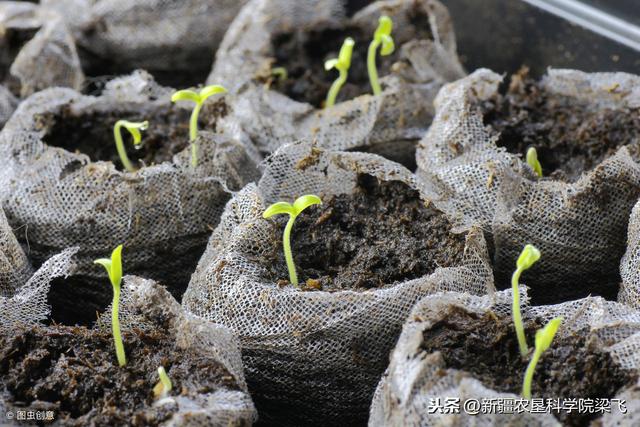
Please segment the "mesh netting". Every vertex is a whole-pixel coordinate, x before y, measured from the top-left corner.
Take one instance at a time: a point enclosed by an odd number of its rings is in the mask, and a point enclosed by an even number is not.
[[[632,210],[629,221],[627,236],[627,249],[622,259],[620,266],[620,270],[622,282],[618,296],[618,301],[626,304],[637,309],[640,308],[640,203],[637,203]]]
[[[0,207],[0,297],[9,297],[13,296],[16,289],[25,284],[32,274],[31,266],[22,248],[19,244],[12,230],[7,221],[4,211]]]
[[[453,28],[446,8],[436,0],[401,1],[395,0],[375,2],[362,10],[352,10],[354,3],[342,0],[304,1],[279,0],[255,0],[245,6],[230,27],[216,55],[216,62],[207,82],[223,84],[234,94],[233,113],[263,153],[270,153],[283,144],[310,137],[318,141],[319,146],[337,150],[355,149],[379,153],[405,164],[414,164],[415,143],[425,132],[433,115],[432,101],[441,85],[464,75],[456,55]],[[334,74],[322,69],[322,61],[336,56],[342,42],[347,35],[356,38],[356,48],[347,85],[335,106],[322,110],[304,100],[296,100],[285,90],[276,90],[279,84],[291,86],[292,91],[308,95],[312,89],[304,89],[304,80],[317,81]],[[396,53],[389,57],[378,58],[383,93],[379,96],[365,95],[371,91],[367,78],[349,87],[359,67],[366,76],[365,65],[366,57],[357,53],[359,47],[365,51],[382,14],[390,16],[394,23],[392,35],[396,43]],[[286,50],[290,52],[289,60],[296,60],[307,55],[313,64],[280,64],[278,57]],[[271,76],[271,68],[281,66],[287,68],[289,76],[283,83]]]
[[[190,149],[188,145],[188,111],[186,107],[171,105],[170,92],[155,84],[148,74],[136,72],[131,76],[110,81],[101,97],[83,96],[70,89],[54,88],[37,93],[23,102],[0,134],[0,158],[4,159],[0,177],[0,196],[9,222],[15,228],[22,227],[20,238],[24,237],[30,245],[30,256],[36,265],[63,249],[72,246],[79,246],[77,275],[87,282],[62,284],[73,294],[107,291],[100,284],[106,274],[92,260],[108,255],[119,243],[125,246],[124,263],[126,272],[160,280],[176,295],[180,295],[205,247],[210,231],[216,224],[231,191],[239,189],[257,177],[256,158],[239,142],[221,133],[199,132],[199,164],[194,170],[190,165]],[[149,128],[143,135],[144,153],[164,153],[165,147],[176,147],[177,154],[165,153],[161,163],[144,166],[134,173],[122,172],[115,167],[119,162],[113,140],[112,125],[120,118],[151,121]],[[87,309],[92,316],[98,306]]]
[[[421,141],[417,153],[418,173],[430,191],[436,192],[443,208],[458,218],[459,224],[478,223],[492,234],[495,246],[495,269],[501,283],[507,284],[514,262],[525,243],[534,244],[542,253],[542,258],[525,276],[534,302],[561,302],[594,293],[614,299],[619,285],[619,261],[624,251],[626,227],[629,214],[640,193],[640,168],[629,153],[637,151],[637,139],[627,146],[620,146],[572,182],[545,177],[539,180],[520,155],[512,154],[496,144],[500,135],[485,123],[481,105],[495,99],[502,77],[488,70],[482,69],[459,81],[445,86],[436,99],[436,116],[430,129]],[[595,117],[635,116],[640,103],[640,81],[638,77],[620,73],[586,73],[570,70],[550,70],[538,85],[547,97],[560,100],[557,105],[577,105]],[[613,131],[602,139],[616,147],[617,133]],[[599,129],[585,127],[582,131],[585,136]]]
[[[8,88],[3,85],[0,85],[0,131],[6,122],[10,117],[17,105],[17,100],[9,90]]]
[[[355,193],[358,175],[365,173],[384,181],[401,181],[415,189],[414,175],[400,165],[373,154],[324,151],[307,142],[284,146],[267,160],[264,174],[258,185],[250,184],[237,194],[228,204],[183,298],[183,306],[194,315],[231,327],[239,335],[248,381],[261,418],[278,424],[353,423],[365,420],[373,390],[387,363],[388,354],[396,339],[401,325],[413,304],[422,296],[443,290],[456,290],[482,295],[493,285],[483,234],[475,229],[465,230],[466,241],[463,260],[457,266],[437,269],[433,273],[413,280],[394,283],[374,290],[314,291],[301,291],[291,286],[280,287],[272,276],[262,256],[275,250],[281,253],[282,228],[272,221],[262,219],[262,213],[268,204],[282,200],[292,201],[299,195],[312,193],[324,198],[334,195]]]
[[[392,355],[389,367],[379,384],[372,404],[369,426],[401,425],[413,426],[457,425],[492,426],[554,426],[559,425],[553,415],[546,413],[500,414],[492,413],[488,414],[468,415],[461,409],[460,414],[429,413],[431,399],[450,397],[460,399],[462,409],[463,400],[499,397],[519,398],[514,394],[497,392],[488,388],[470,374],[448,367],[439,351],[428,354],[421,347],[424,331],[446,316],[452,306],[459,307],[469,312],[481,314],[491,311],[498,317],[509,317],[512,297],[511,290],[484,296],[476,296],[451,292],[446,292],[426,297],[417,304],[408,318]],[[523,317],[541,318],[545,322],[562,315],[564,319],[556,337],[569,336],[584,328],[588,328],[589,340],[599,348],[610,354],[615,362],[625,369],[636,371],[640,368],[640,312],[620,303],[606,301],[599,297],[589,297],[562,304],[536,307],[526,306],[526,291],[521,287],[523,297]],[[640,413],[640,402],[637,389],[633,385],[620,391],[615,397],[625,399],[628,412],[624,414],[615,409],[602,417],[603,425],[638,425]]]

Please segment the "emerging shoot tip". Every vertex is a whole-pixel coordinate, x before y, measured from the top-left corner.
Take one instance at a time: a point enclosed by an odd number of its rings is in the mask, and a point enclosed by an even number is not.
[[[390,17],[384,15],[379,18],[379,23],[377,29],[375,30],[373,39],[368,48],[367,65],[370,82],[374,95],[379,95],[381,92],[381,88],[378,80],[378,76],[376,64],[376,54],[379,47],[381,46],[380,53],[381,56],[387,56],[394,52],[395,48],[394,42],[391,34],[393,27],[393,23]]]
[[[526,157],[526,161],[528,165],[532,168],[539,178],[543,176],[542,172],[542,168],[538,158],[536,149],[534,147],[530,147],[527,152]]]
[[[153,390],[155,398],[157,399],[166,397],[169,392],[171,391],[172,387],[172,383],[163,366],[158,367],[159,382],[154,386]]]
[[[124,127],[131,135],[133,139],[133,143],[136,148],[140,148],[141,144],[141,131],[148,129],[149,121],[137,122],[132,122],[125,120],[118,120],[115,124],[113,130],[117,151],[121,161],[126,170],[130,172],[135,172],[136,168],[132,164],[129,159],[126,152],[121,132],[121,128]]]
[[[347,80],[348,73],[351,63],[351,59],[355,42],[352,38],[348,37],[343,43],[339,53],[338,58],[327,60],[324,65],[326,70],[328,71],[334,68],[339,71],[339,77],[334,82],[329,90],[325,104],[325,107],[330,107],[334,105],[338,94],[341,88]]]
[[[561,317],[557,317],[548,322],[543,328],[536,331],[534,353],[526,369],[522,392],[523,397],[527,399],[531,399],[531,390],[533,375],[537,364],[543,352],[549,348],[562,322],[563,318]]]
[[[517,260],[516,267],[517,267],[512,276],[512,296],[513,300],[512,305],[512,315],[520,350],[521,356],[524,357],[528,354],[528,348],[521,316],[520,307],[520,302],[518,286],[520,277],[522,272],[530,268],[541,256],[540,251],[532,245],[527,244],[521,253]]]

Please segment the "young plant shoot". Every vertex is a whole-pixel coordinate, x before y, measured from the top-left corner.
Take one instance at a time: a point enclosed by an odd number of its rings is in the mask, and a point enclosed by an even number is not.
[[[517,260],[517,268],[513,274],[511,283],[512,287],[513,302],[512,305],[512,315],[521,354],[524,358],[528,353],[528,347],[526,341],[525,334],[520,311],[520,300],[518,288],[520,276],[523,272],[531,267],[541,256],[539,250],[532,245],[527,244],[524,248]]]
[[[169,392],[171,391],[172,387],[172,383],[165,370],[163,366],[158,367],[159,382],[153,387],[154,396],[158,399],[166,397]]]
[[[133,139],[133,143],[136,148],[141,148],[141,130],[143,131],[148,128],[148,121],[138,122],[132,122],[125,120],[118,120],[115,124],[113,130],[117,151],[121,161],[126,170],[130,172],[135,172],[136,168],[132,164],[127,155],[124,144],[121,132],[121,128],[124,127],[131,135]]]
[[[183,101],[191,101],[195,103],[195,105],[190,118],[189,136],[191,144],[191,165],[195,168],[198,162],[198,148],[195,142],[198,131],[198,122],[199,114],[206,99],[216,94],[224,93],[228,92],[223,86],[217,85],[210,85],[203,88],[198,92],[190,90],[179,90],[173,94],[171,100],[172,102]]]
[[[394,42],[391,35],[393,24],[392,20],[388,16],[384,15],[379,18],[378,27],[374,33],[374,37],[368,48],[367,65],[370,82],[374,95],[379,95],[381,92],[381,88],[378,80],[378,76],[376,64],[376,54],[379,47],[381,46],[380,53],[381,56],[386,56],[392,54],[395,48]]]
[[[537,152],[535,148],[534,147],[530,147],[527,152],[526,157],[527,164],[533,169],[538,176],[539,177],[543,177],[541,165],[538,159]]]
[[[124,246],[120,245],[113,250],[110,259],[96,259],[93,263],[102,265],[107,272],[113,288],[112,317],[112,331],[116,352],[117,359],[120,366],[126,365],[126,356],[120,330],[119,317],[119,304],[122,276],[122,262],[121,253]]]
[[[271,69],[271,74],[272,76],[277,78],[281,81],[286,81],[288,78],[288,73],[285,67],[275,67]]]
[[[525,399],[531,399],[531,390],[533,375],[537,364],[543,352],[549,348],[558,330],[563,319],[562,317],[557,317],[548,322],[545,327],[536,331],[535,342],[535,347],[533,355],[527,367],[525,374],[523,385],[522,394]]]
[[[271,205],[264,212],[262,217],[266,219],[278,214],[289,214],[289,219],[284,230],[283,239],[283,245],[287,267],[289,272],[290,281],[294,286],[298,286],[298,280],[291,249],[290,238],[292,228],[295,220],[300,213],[308,207],[312,205],[321,204],[321,200],[318,196],[312,195],[304,195],[295,200],[293,205],[286,202],[278,202]]]
[[[346,38],[341,47],[338,57],[326,61],[324,65],[326,70],[328,71],[334,68],[339,71],[339,76],[333,83],[329,90],[325,104],[325,107],[330,107],[334,105],[338,94],[347,79],[348,73],[351,63],[351,59],[355,42],[351,37]]]

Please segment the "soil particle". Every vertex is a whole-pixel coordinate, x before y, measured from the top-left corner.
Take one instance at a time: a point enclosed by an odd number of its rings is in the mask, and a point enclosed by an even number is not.
[[[34,410],[53,410],[57,421],[66,426],[113,426],[117,425],[156,426],[171,416],[176,406],[154,407],[153,387],[158,382],[157,367],[164,366],[173,384],[173,391],[168,395],[204,393],[224,387],[234,390],[239,389],[232,375],[221,365],[178,348],[164,326],[148,333],[138,330],[122,334],[128,363],[123,367],[118,367],[111,334],[79,327],[57,326],[47,327],[40,326],[17,330],[12,337],[0,337],[0,388],[7,388],[10,404]]]
[[[452,306],[446,315],[423,333],[422,349],[428,353],[440,351],[448,368],[466,371],[488,387],[501,392],[520,394],[525,371],[530,358],[523,360],[520,356],[516,334],[510,317],[498,318],[492,311],[480,315]],[[556,336],[551,346],[542,356],[536,368],[532,385],[532,397],[555,398],[613,398],[622,387],[635,383],[637,375],[620,367],[607,352],[598,349],[595,342],[589,338],[589,331],[587,327],[565,337]],[[581,426],[596,418],[598,414],[561,413],[556,415],[566,426]],[[544,326],[541,319],[524,319],[527,344],[533,345],[536,330]]]
[[[318,205],[306,209],[296,220],[292,233],[292,247],[299,280],[305,285],[302,290],[312,290],[336,291],[348,289],[363,290],[379,287],[428,275],[437,268],[460,265],[465,247],[465,235],[451,233],[451,225],[443,213],[425,205],[418,192],[400,181],[380,181],[369,175],[362,174],[358,179],[358,187],[355,193],[334,196]],[[272,277],[275,283],[288,277],[282,249],[281,236],[273,243],[273,251],[263,265],[273,266]],[[283,229],[288,218],[283,215],[274,218]]]
[[[640,115],[638,109],[614,109],[597,107],[594,103],[580,102],[572,98],[549,93],[537,82],[529,77],[527,68],[523,68],[519,73],[513,75],[508,89],[505,94],[501,94],[479,106],[484,115],[484,123],[500,134],[497,144],[506,148],[508,152],[519,155],[524,159],[528,147],[535,147],[543,170],[543,176],[567,182],[576,182],[583,172],[587,172],[615,153],[620,146],[627,146],[636,161],[640,160]]]
[[[325,71],[324,66],[325,61],[337,57],[342,44],[347,37],[353,38],[355,42],[347,83],[343,86],[337,98],[337,102],[352,99],[363,94],[371,93],[367,65],[367,51],[374,32],[365,32],[360,26],[348,26],[341,28],[322,28],[273,34],[272,41],[274,55],[273,67],[284,67],[288,73],[288,79],[273,81],[271,87],[297,101],[309,103],[317,107],[323,107],[329,88],[338,75],[337,70]],[[415,31],[404,31],[401,35],[393,34],[396,47],[395,53],[384,57],[377,55],[378,76],[381,78],[390,73],[391,67],[399,58],[400,46],[412,39],[432,39],[428,22],[428,15],[416,4],[408,11],[409,21],[415,25]]]

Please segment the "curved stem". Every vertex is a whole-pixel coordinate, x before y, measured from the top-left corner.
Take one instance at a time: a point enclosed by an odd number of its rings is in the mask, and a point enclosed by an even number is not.
[[[521,355],[524,357],[528,354],[528,348],[521,316],[520,307],[520,301],[518,287],[519,280],[522,270],[518,268],[513,274],[512,279],[512,292],[513,296],[512,309],[512,315],[519,345]]]
[[[117,359],[120,367],[126,365],[126,357],[123,344],[120,330],[119,317],[119,308],[120,290],[118,287],[114,287],[114,294],[112,308],[112,331],[116,352]]]
[[[198,120],[199,114],[203,103],[196,103],[191,115],[190,120],[190,131],[191,153],[191,163],[192,167],[196,168],[198,161],[198,149],[197,145],[195,141],[197,137],[198,131]]]
[[[370,44],[368,50],[367,61],[367,65],[370,82],[374,95],[379,95],[381,92],[381,88],[378,80],[378,76],[376,64],[376,53],[379,46],[379,43],[374,40]]]
[[[296,217],[294,215],[290,215],[289,219],[286,225],[283,236],[283,245],[285,256],[287,266],[289,271],[290,281],[294,286],[298,286],[298,280],[296,272],[295,266],[292,255],[290,240],[291,231]]]
[[[118,121],[114,127],[114,137],[118,154],[123,165],[126,170],[130,172],[135,172],[136,170],[130,161],[127,155],[124,145],[121,133],[122,123],[119,122]]]
[[[522,395],[525,399],[531,399],[531,392],[532,380],[535,369],[541,355],[541,353],[536,349],[528,365],[526,370],[523,384]]]
[[[347,72],[340,70],[340,74],[338,78],[334,81],[328,93],[326,102],[324,107],[330,107],[334,105],[338,94],[341,88],[347,80]]]

